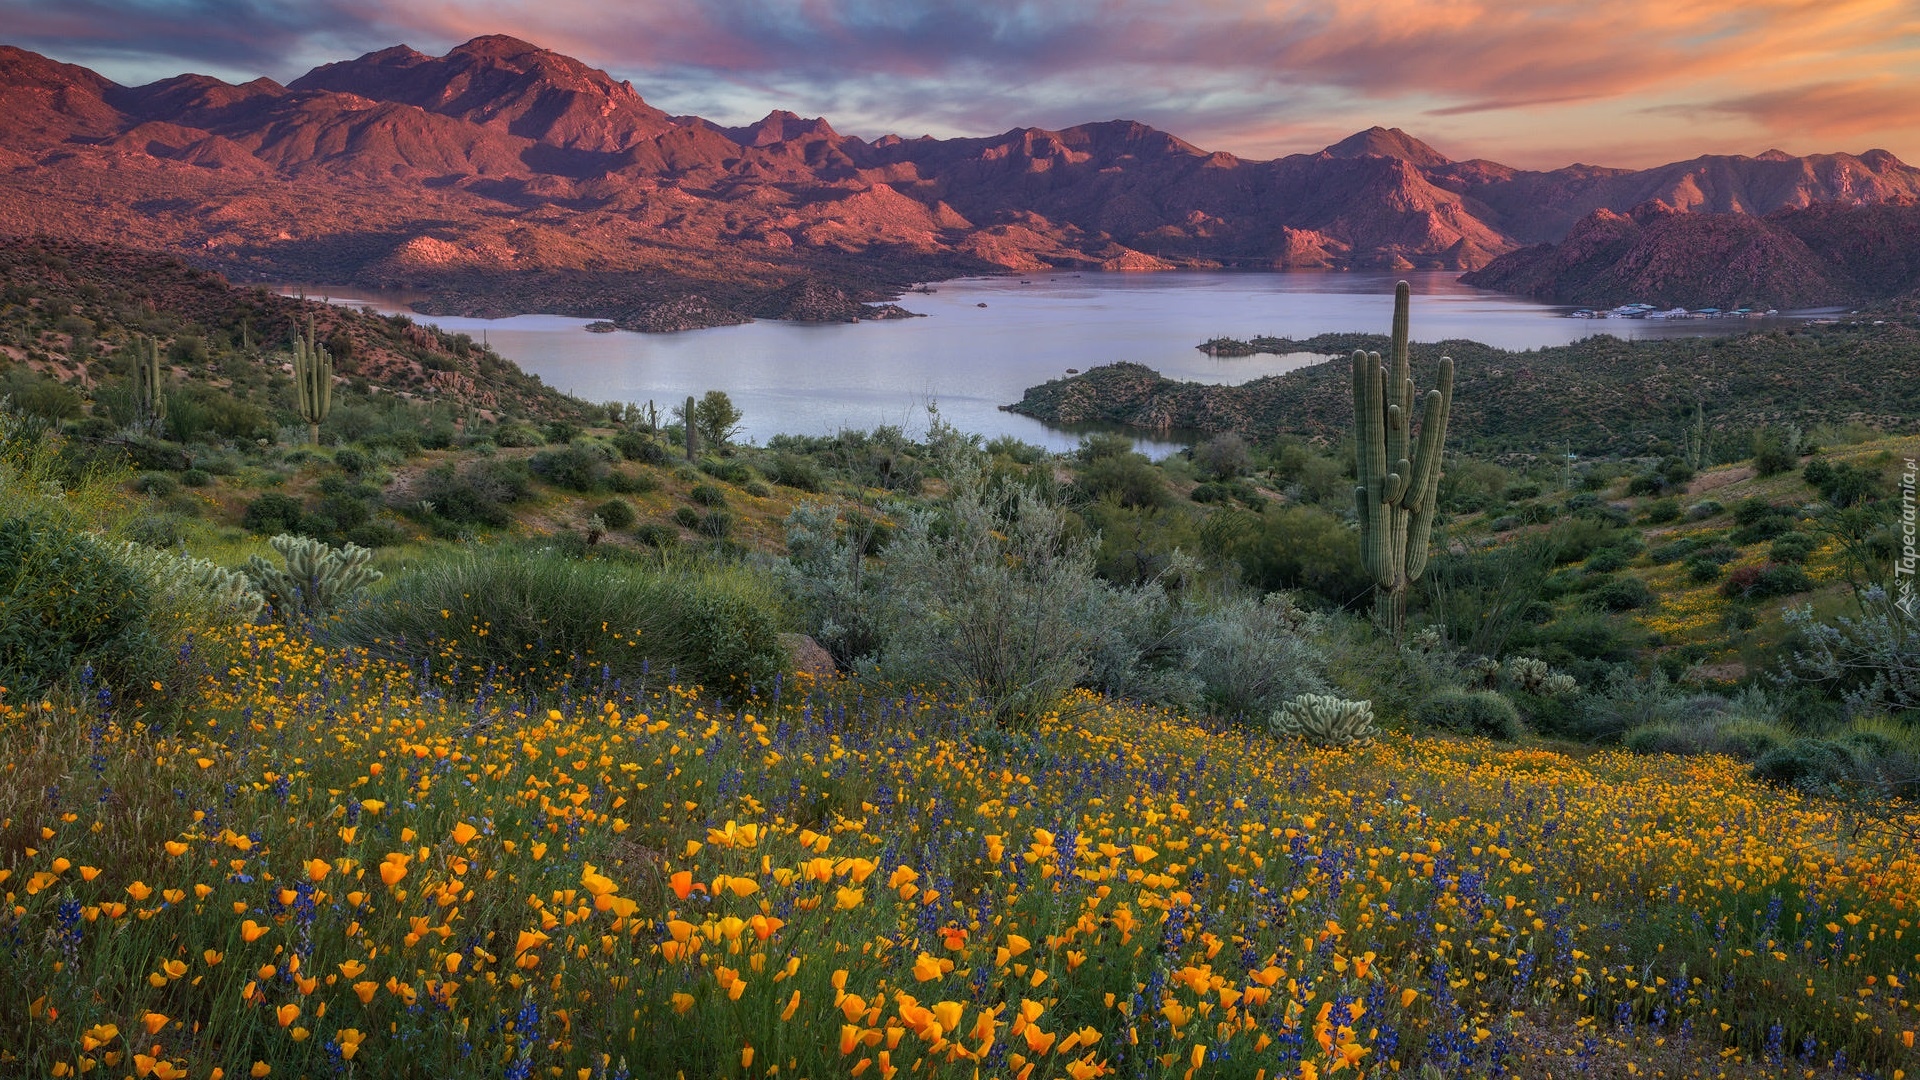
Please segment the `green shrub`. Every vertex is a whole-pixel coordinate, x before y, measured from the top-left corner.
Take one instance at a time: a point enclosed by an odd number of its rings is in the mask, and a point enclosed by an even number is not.
[[[1843,784],[1853,776],[1854,759],[1842,744],[1823,739],[1801,738],[1783,746],[1777,746],[1760,754],[1753,764],[1752,776],[1756,779],[1811,792],[1829,791]]]
[[[633,525],[637,520],[637,515],[630,503],[620,499],[610,499],[594,508],[594,513],[598,515],[608,529],[625,529]]]
[[[1815,473],[1810,464],[1806,476],[1809,482],[1814,484],[1828,502],[1837,507],[1844,508],[1858,505],[1882,494],[1885,485],[1881,477],[1869,470],[1845,462]]]
[[[607,460],[599,454],[579,445],[568,445],[558,449],[536,453],[530,460],[530,466],[534,474],[554,486],[580,492],[591,492],[602,486],[609,471]]]
[[[756,479],[750,480],[744,484],[742,489],[747,496],[758,498],[769,498],[772,494],[772,489],[765,483]]]
[[[703,506],[714,507],[724,507],[727,502],[726,493],[720,488],[710,484],[701,483],[696,485],[688,491],[688,498],[692,501]]]
[[[700,534],[717,540],[726,538],[731,534],[734,524],[734,516],[724,509],[714,509],[699,520],[696,529]]]
[[[1231,500],[1231,491],[1225,486],[1211,482],[1204,482],[1195,486],[1188,495],[1192,502],[1208,504]]]
[[[134,482],[135,490],[154,497],[164,498],[175,494],[179,489],[179,484],[175,477],[170,474],[161,472],[147,472],[139,475]]]
[[[658,478],[649,472],[630,473],[617,469],[611,469],[607,475],[606,486],[610,491],[620,494],[647,494],[659,489],[660,485]]]
[[[585,562],[514,551],[498,551],[424,566],[404,574],[376,601],[349,615],[340,626],[342,639],[409,662],[455,663],[457,672],[526,672],[527,689],[546,690],[566,682],[600,681],[603,668],[614,678],[633,681],[650,672],[657,679],[676,668],[680,679],[719,688],[740,680],[766,686],[784,665],[779,612],[770,584],[741,570],[649,571],[599,561]]]
[[[1791,532],[1793,528],[1792,520],[1785,516],[1770,516],[1735,529],[1729,538],[1734,544],[1743,546],[1773,539]]]
[[[1757,474],[1762,477],[1769,477],[1790,471],[1798,464],[1796,453],[1779,432],[1769,429],[1754,433],[1752,461]]]
[[[1657,565],[1666,565],[1680,560],[1696,552],[1702,547],[1701,541],[1692,537],[1683,537],[1652,549],[1648,554],[1649,560]]]
[[[406,536],[398,527],[388,522],[371,520],[343,530],[343,537],[347,543],[370,549],[375,549],[394,546],[405,542]]]
[[[171,548],[180,544],[182,539],[180,519],[170,514],[143,513],[126,524],[121,534],[128,540],[148,547],[159,549]]]
[[[269,416],[259,407],[203,383],[191,383],[166,394],[167,407],[166,426],[171,437],[180,442],[195,442],[211,436],[232,440],[250,441],[271,433],[273,425]]]
[[[243,513],[242,526],[250,532],[263,535],[297,532],[306,509],[296,498],[277,492],[269,492],[250,502]]]
[[[744,463],[736,459],[705,458],[698,465],[700,471],[731,484],[742,485],[753,479],[753,473]]]
[[[694,529],[700,525],[702,519],[699,512],[688,506],[676,507],[671,516],[673,520],[683,528]]]
[[[997,457],[1005,457],[1017,464],[1025,466],[1035,464],[1047,456],[1047,452],[1043,447],[1028,443],[1010,435],[1002,435],[988,441],[985,446],[986,454]]]
[[[1619,547],[1609,547],[1598,550],[1586,560],[1583,566],[1590,573],[1609,573],[1623,569],[1631,562],[1632,556]]]
[[[0,681],[10,702],[34,700],[51,689],[81,679],[82,668],[92,668],[94,682],[122,695],[144,693],[166,661],[166,644],[150,625],[152,589],[145,579],[90,534],[43,512],[24,512],[0,518]]]
[[[1728,598],[1753,600],[1777,597],[1810,590],[1814,585],[1801,567],[1790,565],[1765,564],[1760,566],[1747,566],[1734,571],[1723,583],[1720,591]]]
[[[1654,603],[1654,596],[1650,587],[1637,577],[1620,577],[1612,580],[1586,594],[1585,603],[1598,610],[1617,612],[1644,608]]]
[[[492,439],[496,445],[506,448],[523,448],[543,445],[544,441],[539,432],[530,426],[523,423],[510,423],[496,426],[492,432]]]
[[[810,458],[782,451],[774,454],[766,464],[768,478],[777,484],[809,492],[820,492],[825,486],[824,477],[818,465]]]
[[[1712,750],[1743,760],[1750,761],[1775,748],[1791,741],[1794,737],[1790,728],[1776,721],[1756,718],[1735,717],[1717,724],[1709,734],[1708,745]]]
[[[1687,507],[1687,518],[1695,521],[1704,520],[1719,515],[1725,511],[1724,505],[1714,500],[1705,500]]]
[[[1699,742],[1693,735],[1678,728],[1663,724],[1650,724],[1635,728],[1623,736],[1622,743],[1626,749],[1637,754],[1665,753],[1683,755],[1697,753],[1701,748]]]
[[[1596,552],[1606,548],[1627,547],[1636,537],[1605,522],[1591,517],[1582,517],[1558,522],[1547,533],[1548,542],[1554,546],[1557,564],[1564,565],[1581,562],[1589,558]]]
[[[668,449],[650,435],[632,431],[622,431],[615,434],[611,440],[616,449],[628,460],[650,465],[664,465],[672,458]]]
[[[679,543],[679,533],[677,529],[659,522],[648,522],[640,525],[634,530],[635,539],[642,544],[662,549],[672,548]]]
[[[1769,551],[1769,558],[1776,563],[1804,564],[1818,546],[1818,541],[1807,533],[1787,533],[1773,541]]]
[[[1690,580],[1696,583],[1708,583],[1719,579],[1723,572],[1723,563],[1708,557],[1697,555],[1687,560],[1686,566]]]
[[[198,468],[193,468],[182,472],[178,479],[181,485],[193,488],[203,488],[212,484],[212,477],[208,471]]]
[[[478,524],[501,529],[512,522],[508,505],[525,500],[531,493],[531,472],[524,461],[482,459],[468,463],[456,471],[452,465],[437,466],[422,476],[415,490],[418,500],[414,506],[433,518],[458,524]]]
[[[1670,498],[1657,500],[1647,505],[1644,510],[1644,520],[1650,524],[1666,524],[1676,520],[1682,515],[1678,501]]]
[[[1370,595],[1372,581],[1362,567],[1354,534],[1339,517],[1315,506],[1286,505],[1269,507],[1255,518],[1253,526],[1228,544],[1229,556],[1238,564],[1245,582],[1260,592],[1299,591],[1315,597],[1319,606],[1339,608]]]
[[[1509,693],[1509,698],[1521,715],[1527,727],[1541,734],[1564,737],[1573,737],[1579,735],[1581,711],[1577,698],[1570,695],[1546,695],[1517,690]]]
[[[1124,453],[1103,455],[1083,465],[1076,479],[1076,484],[1091,499],[1112,498],[1127,508],[1164,507],[1172,500],[1161,471],[1144,456],[1130,450]]]
[[[1518,738],[1524,730],[1518,712],[1509,700],[1498,692],[1449,690],[1440,692],[1415,705],[1412,714],[1413,721],[1424,726],[1466,735],[1473,735],[1509,741]]]

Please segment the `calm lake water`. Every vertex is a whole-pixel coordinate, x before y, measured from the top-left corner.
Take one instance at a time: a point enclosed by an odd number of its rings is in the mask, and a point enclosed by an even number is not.
[[[1019,400],[1027,387],[1116,360],[1143,363],[1174,379],[1232,385],[1328,359],[1312,354],[1213,359],[1194,347],[1212,337],[1284,336],[1299,339],[1330,331],[1388,332],[1394,282],[1404,276],[1414,286],[1412,325],[1415,341],[1467,338],[1517,350],[1562,344],[1603,332],[1625,337],[1705,335],[1753,327],[1752,321],[1567,320],[1564,308],[1460,285],[1449,272],[1306,272],[1063,273],[941,282],[932,294],[908,293],[900,304],[926,318],[871,323],[814,325],[770,321],[672,334],[586,333],[581,319],[536,315],[490,320],[444,317],[418,318],[481,339],[552,386],[590,400],[672,403],[710,389],[724,389],[745,415],[743,438],[763,443],[775,433],[818,434],[890,424],[924,432],[929,403],[960,430],[1015,437],[1059,451],[1074,448],[1083,433],[1052,428],[999,407]],[[309,285],[305,293],[397,312],[405,299]],[[1136,441],[1156,456],[1184,445],[1169,439]]]

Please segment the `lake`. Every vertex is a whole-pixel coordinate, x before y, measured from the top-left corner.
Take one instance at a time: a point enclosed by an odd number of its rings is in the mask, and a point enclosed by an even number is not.
[[[724,389],[744,414],[743,438],[763,443],[776,433],[820,434],[892,424],[924,432],[929,403],[960,430],[1014,437],[1058,451],[1074,448],[1082,435],[1000,410],[1033,385],[1116,360],[1142,363],[1174,379],[1232,385],[1325,360],[1312,354],[1214,359],[1194,347],[1216,335],[1244,339],[1264,334],[1298,339],[1333,331],[1388,332],[1394,282],[1404,277],[1413,285],[1412,331],[1417,342],[1462,337],[1516,350],[1561,344],[1604,332],[1624,337],[1722,334],[1776,320],[1592,321],[1563,318],[1568,309],[1460,285],[1452,272],[1180,272],[1154,273],[1058,273],[936,282],[930,294],[908,293],[899,303],[925,318],[855,324],[801,324],[772,321],[670,334],[586,333],[586,320],[536,314],[496,320],[415,316],[486,342],[549,385],[592,401],[656,401],[663,411],[689,394]],[[305,292],[390,313],[405,310],[400,297],[309,285]],[[1183,446],[1175,432],[1162,440],[1136,438],[1141,449],[1157,456]]]

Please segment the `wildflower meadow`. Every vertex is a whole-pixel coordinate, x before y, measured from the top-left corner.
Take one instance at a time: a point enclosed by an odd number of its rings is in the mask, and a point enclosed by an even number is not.
[[[268,1077],[1060,1077],[1679,1076],[1920,1076],[1913,1044],[1920,1021],[1920,862],[1898,831],[1861,830],[1831,803],[1755,783],[1729,758],[1559,753],[1474,740],[1386,735],[1366,749],[1317,750],[1255,730],[1078,694],[1023,733],[982,729],[964,707],[930,696],[877,697],[857,684],[790,676],[731,703],[659,673],[628,681],[588,676],[532,694],[479,670],[394,663],[265,626],[209,633],[181,655],[202,703],[186,718],[149,726],[90,698],[7,704],[0,800],[0,1076]]]

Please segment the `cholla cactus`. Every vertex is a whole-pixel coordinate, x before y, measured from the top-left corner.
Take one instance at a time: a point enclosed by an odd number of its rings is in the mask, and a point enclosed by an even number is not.
[[[1418,652],[1427,653],[1439,652],[1447,645],[1443,629],[1436,625],[1429,625],[1416,632],[1408,638],[1406,643],[1408,647]]]
[[[1539,696],[1558,697],[1573,693],[1578,687],[1578,681],[1571,676],[1553,671],[1545,661],[1529,657],[1511,657],[1506,663],[1506,678],[1515,689]]]
[[[316,540],[281,533],[268,542],[285,559],[286,569],[275,567],[259,556],[252,556],[244,572],[279,617],[321,615],[357,600],[368,586],[384,576],[367,566],[371,551],[350,543],[338,550]]]
[[[1464,672],[1470,685],[1485,689],[1490,689],[1496,686],[1502,670],[1500,661],[1491,657],[1480,656],[1473,659],[1465,665]]]
[[[146,577],[158,592],[184,600],[196,599],[250,623],[256,621],[266,609],[266,600],[244,573],[221,567],[211,561],[126,541],[121,548],[122,561]]]
[[[1370,701],[1347,701],[1330,695],[1305,694],[1286,702],[1273,716],[1270,722],[1275,733],[1301,737],[1316,745],[1334,747],[1363,747],[1371,744],[1376,733]]]

